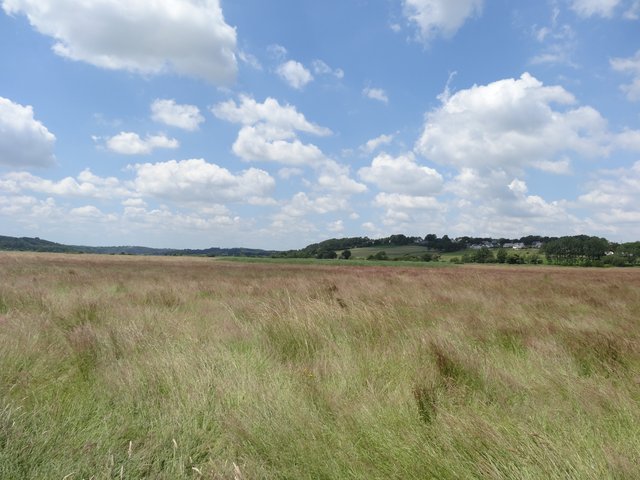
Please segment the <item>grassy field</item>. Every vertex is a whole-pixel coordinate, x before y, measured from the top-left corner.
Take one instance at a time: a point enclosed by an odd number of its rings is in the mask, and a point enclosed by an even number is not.
[[[448,268],[395,268],[228,262],[219,259],[0,253],[0,479],[161,479],[194,478],[246,480],[255,479],[638,479],[640,443],[640,269],[604,269],[465,265]]]
[[[387,254],[390,259],[401,257],[405,255],[421,255],[427,253],[433,253],[433,250],[431,250],[426,247],[418,245],[406,245],[404,246],[386,246],[353,248],[351,250],[353,258],[361,258],[366,259],[368,256],[373,255],[381,251],[385,251]]]

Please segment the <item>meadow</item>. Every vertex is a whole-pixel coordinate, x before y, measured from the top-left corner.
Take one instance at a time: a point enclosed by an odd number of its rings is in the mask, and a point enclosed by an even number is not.
[[[0,252],[0,478],[5,479],[353,479],[638,479],[640,443],[640,269],[602,269],[538,266],[467,265],[435,268],[361,266],[335,261],[331,265],[227,261],[209,258],[107,256]]]

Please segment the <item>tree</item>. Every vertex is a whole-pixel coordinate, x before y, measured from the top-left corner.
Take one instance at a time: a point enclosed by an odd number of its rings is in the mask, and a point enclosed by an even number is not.
[[[591,237],[584,235],[562,237],[545,243],[542,250],[546,255],[548,260],[552,263],[573,265],[578,264],[590,264],[594,261],[600,260],[609,248],[609,243],[605,238]]]
[[[380,251],[376,253],[376,254],[368,256],[367,259],[368,260],[387,260],[389,259],[385,251]]]
[[[496,254],[496,258],[497,262],[502,264],[506,262],[507,258],[507,253],[505,249],[503,248],[499,248]]]
[[[341,259],[348,260],[351,256],[352,254],[350,250],[348,249],[344,250],[343,250],[340,256]]]
[[[322,250],[317,253],[316,256],[317,259],[336,259],[337,255],[335,251],[331,250]]]
[[[474,262],[479,263],[488,263],[492,262],[494,258],[493,254],[489,248],[484,246],[475,252],[472,258]]]

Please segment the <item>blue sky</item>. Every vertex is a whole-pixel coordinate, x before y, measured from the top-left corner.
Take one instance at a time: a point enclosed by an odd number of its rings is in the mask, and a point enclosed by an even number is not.
[[[587,233],[619,241],[640,240],[640,0],[552,0],[535,2],[510,0],[293,0],[0,0],[0,234],[43,238],[73,244],[181,247],[238,246],[281,249],[298,248],[329,237],[443,234],[506,237]]]

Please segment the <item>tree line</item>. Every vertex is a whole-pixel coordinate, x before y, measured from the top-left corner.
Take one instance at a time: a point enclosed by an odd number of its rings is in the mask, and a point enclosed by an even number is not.
[[[330,259],[338,258],[347,259],[351,257],[350,249],[369,247],[381,247],[381,251],[368,257],[372,260],[389,260],[383,248],[410,245],[419,245],[428,248],[432,253],[409,259],[425,261],[438,260],[439,254],[462,251],[461,256],[451,258],[451,262],[466,263],[539,264],[546,263],[560,265],[605,266],[628,266],[640,264],[640,242],[616,243],[601,237],[582,235],[555,237],[532,235],[524,236],[516,239],[466,236],[453,239],[446,235],[439,237],[435,234],[428,234],[424,237],[408,236],[401,234],[395,234],[384,238],[355,237],[335,238],[312,244],[300,250],[292,250],[275,253],[273,257]],[[509,244],[519,244],[526,248],[543,245],[535,251],[524,251],[503,247]],[[473,246],[473,251],[467,251]]]

